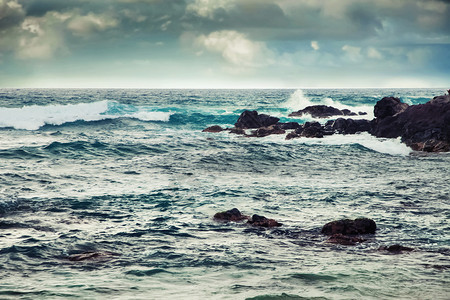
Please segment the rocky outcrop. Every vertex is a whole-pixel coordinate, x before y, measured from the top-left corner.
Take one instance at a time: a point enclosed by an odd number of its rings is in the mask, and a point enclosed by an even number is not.
[[[450,95],[436,97],[424,104],[407,106],[398,104],[396,100],[387,102],[385,97],[377,103],[376,119],[373,121],[371,133],[378,137],[394,138],[401,137],[403,142],[414,150],[432,152],[443,152],[450,151]],[[384,100],[383,105],[378,104]]]
[[[292,112],[289,116],[290,117],[302,116],[306,114],[310,115],[314,118],[328,118],[334,116],[356,116],[357,114],[347,109],[340,110],[336,108],[330,106],[322,105],[312,105],[314,106],[309,106],[303,109],[296,112]]]
[[[273,125],[275,125],[279,120],[279,118],[278,118],[264,114],[260,114],[259,115],[257,111],[250,111],[246,110],[241,114],[239,118],[235,124],[235,127],[238,128],[246,129],[255,128],[267,127]]]
[[[344,219],[330,222],[324,225],[321,231],[322,234],[329,235],[339,234],[346,235],[371,234],[374,234],[376,230],[376,223],[372,219],[364,218],[358,218],[354,220]]]
[[[261,215],[254,214],[248,221],[248,223],[254,226],[265,227],[269,227],[267,228],[274,227],[278,227],[283,225],[273,219],[269,219],[263,216],[259,216]]]
[[[375,118],[380,118],[380,119],[395,115],[399,113],[404,111],[409,105],[405,103],[402,103],[400,99],[395,97],[385,97],[381,99],[383,100],[378,101],[375,106],[374,109],[374,114]]]
[[[208,132],[215,133],[224,131],[224,129],[220,126],[216,125],[212,125],[214,126],[211,126],[203,130],[202,132]]]
[[[249,217],[245,215],[242,215],[240,211],[236,208],[233,208],[233,209],[226,211],[217,213],[214,215],[214,219],[220,221],[228,222],[233,221],[238,221],[247,220]]]

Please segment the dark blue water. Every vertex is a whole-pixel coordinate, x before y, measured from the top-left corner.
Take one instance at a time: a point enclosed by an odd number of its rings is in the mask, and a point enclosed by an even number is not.
[[[423,103],[444,91],[430,89],[358,90],[53,90],[1,89],[0,98],[0,298],[43,298],[220,299],[341,299],[447,299],[450,292],[450,238],[449,234],[450,184],[450,154],[428,154],[413,152],[398,140],[378,139],[367,134],[331,136],[323,139],[302,138],[286,141],[283,136],[244,138],[226,133],[201,133],[209,125],[232,126],[244,109],[253,109],[279,117],[284,121],[306,122],[312,118],[290,119],[287,115],[312,103],[368,112],[367,118],[373,118],[373,105],[384,96],[397,96],[409,104]],[[352,247],[326,243],[320,232],[322,226],[333,219],[361,217],[373,218],[378,226],[377,233],[365,242]],[[212,218],[213,213],[236,207],[246,214],[260,214],[276,219],[285,225],[276,229],[260,229],[241,224],[216,223]],[[392,255],[378,250],[379,246],[397,244],[415,248],[414,252]],[[91,260],[72,261],[67,258],[86,252],[97,252],[105,255]]]

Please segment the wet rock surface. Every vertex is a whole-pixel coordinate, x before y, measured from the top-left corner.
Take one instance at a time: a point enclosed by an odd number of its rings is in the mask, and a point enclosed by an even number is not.
[[[247,220],[249,217],[245,215],[242,214],[237,208],[233,208],[233,209],[226,211],[217,213],[214,215],[214,219],[219,221],[223,221],[227,222],[232,221],[238,221]]]
[[[273,219],[269,219],[263,216],[262,216],[255,214],[248,220],[248,223],[254,226],[265,227],[269,227],[267,228],[273,227],[277,227],[282,226],[282,224]]]
[[[333,221],[326,224],[322,227],[321,233],[328,235],[340,234],[345,235],[373,234],[375,233],[376,229],[376,223],[372,219],[364,218],[358,218],[354,220],[345,219]]]
[[[235,124],[235,127],[238,128],[247,129],[265,127],[275,125],[279,120],[280,119],[266,114],[260,114],[256,111],[252,111],[246,110],[240,116]]]
[[[88,252],[81,253],[79,254],[75,254],[68,256],[68,260],[77,262],[82,261],[98,261],[107,260],[111,259],[120,255],[120,254],[112,252],[104,251],[90,251]]]
[[[414,251],[414,249],[409,247],[402,246],[398,244],[393,244],[395,245],[387,246],[381,246],[378,250],[382,251],[386,251],[390,253],[396,254],[400,254],[404,252],[409,252]]]

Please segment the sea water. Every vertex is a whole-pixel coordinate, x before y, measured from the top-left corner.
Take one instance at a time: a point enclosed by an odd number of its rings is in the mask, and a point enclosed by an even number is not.
[[[260,138],[249,138],[227,133],[203,133],[202,129],[212,125],[231,127],[245,108],[279,117],[282,121],[313,122],[312,117],[288,118],[289,113],[313,104],[324,104],[368,113],[358,118],[373,119],[373,105],[384,96],[396,96],[410,104],[424,103],[444,91],[439,89],[258,90],[0,89],[0,298],[47,299],[72,298],[109,299],[314,299],[448,299],[450,295],[450,238],[449,234],[450,184],[450,154],[414,152],[396,139],[378,139],[367,133],[287,140],[283,134]],[[364,242],[353,247],[326,243],[320,232],[322,226],[333,219],[370,217],[377,223],[378,231]],[[243,223],[220,223],[213,220],[214,214],[235,207],[248,216],[255,213],[280,221],[284,226],[274,229],[254,228]],[[103,259],[71,261],[68,257],[85,252],[115,253]],[[394,244],[412,247],[415,251],[393,255],[377,249]]]

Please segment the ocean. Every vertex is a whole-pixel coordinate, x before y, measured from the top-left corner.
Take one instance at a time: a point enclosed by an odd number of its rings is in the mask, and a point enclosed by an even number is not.
[[[286,140],[284,135],[248,138],[226,132],[206,133],[201,131],[210,125],[233,126],[242,111],[249,109],[279,117],[283,121],[312,122],[312,117],[288,118],[288,114],[312,104],[324,104],[369,113],[358,118],[373,119],[373,105],[384,96],[396,96],[410,104],[425,103],[434,96],[443,94],[444,89],[373,89],[189,90],[100,89],[0,89],[0,299],[392,299],[449,299],[450,295],[450,153],[416,153],[396,139],[379,139],[366,133]],[[337,219],[369,217],[377,223],[377,232],[353,247],[328,243],[320,231],[324,224]],[[213,214],[235,207],[247,215],[260,214],[283,223],[282,228],[258,228],[242,223],[220,223],[213,219]],[[378,248],[395,244],[410,247],[415,251],[393,254]],[[81,253],[103,253],[91,259],[70,259]]]

